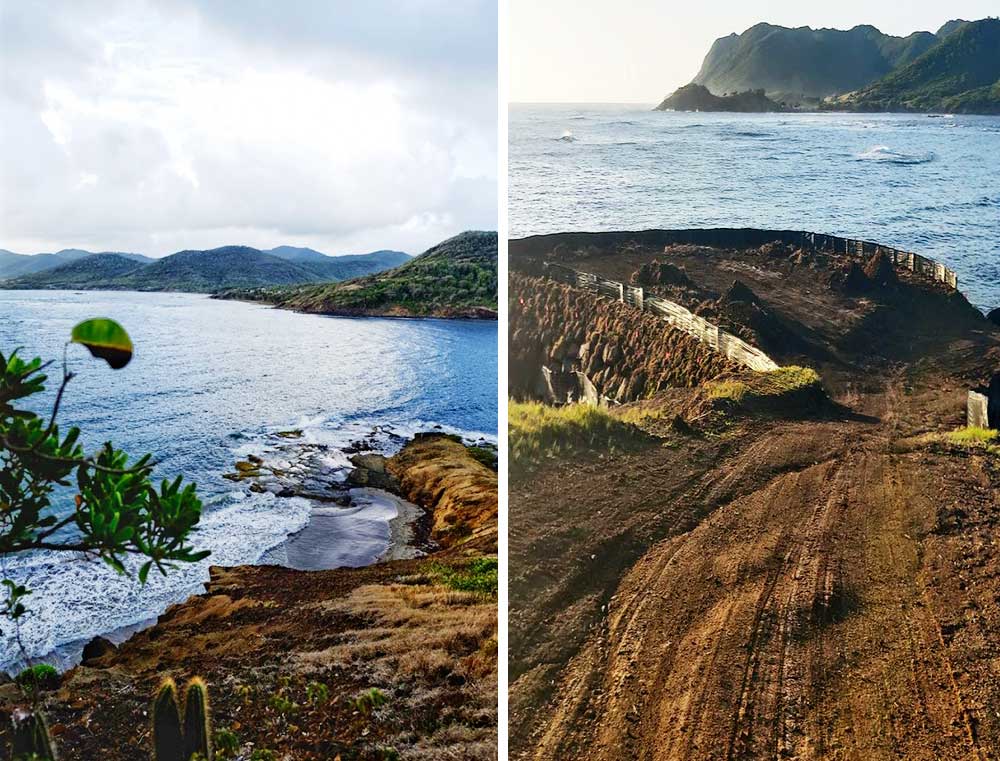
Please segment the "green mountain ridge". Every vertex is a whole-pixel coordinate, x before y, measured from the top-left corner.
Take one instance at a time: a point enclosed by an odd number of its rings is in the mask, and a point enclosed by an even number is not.
[[[467,231],[440,243],[401,265],[381,273],[334,284],[236,289],[216,294],[218,298],[262,301],[279,307],[320,314],[357,315],[472,317],[496,318],[497,306],[497,271],[498,241],[496,232]]]
[[[96,254],[72,249],[54,254],[22,255],[0,250],[0,288],[19,289],[66,289],[213,292],[227,288],[331,282],[385,270],[411,258],[403,252],[383,250],[364,254],[333,257],[309,249],[279,247],[272,253],[245,246],[225,246],[216,249],[183,251],[158,259],[150,259],[139,254],[107,253]]]
[[[915,59],[939,41],[931,32],[916,32],[903,38],[885,35],[873,26],[863,25],[847,30],[782,27],[760,22],[743,32],[716,39],[691,83],[705,86],[714,94],[762,89],[775,100],[816,99],[861,88],[877,80],[897,67]]]
[[[1000,114],[1000,19],[984,19],[972,22],[948,22],[954,25],[939,43],[915,60],[867,87],[832,100],[827,108],[866,111],[899,111]]]

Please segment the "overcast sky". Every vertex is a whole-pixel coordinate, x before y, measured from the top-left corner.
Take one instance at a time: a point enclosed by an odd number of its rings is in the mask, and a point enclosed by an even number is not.
[[[414,253],[467,228],[497,228],[497,10],[495,0],[201,0],[65,0],[0,0],[0,247],[27,254],[69,247],[131,251],[157,256],[184,249],[239,243],[262,247],[284,244],[309,246],[334,255],[394,247]]]
[[[670,0],[510,0],[510,99],[515,102],[629,102],[653,104],[694,77],[714,40],[734,32],[738,33],[761,21],[792,27],[805,26],[847,29],[859,24],[872,24],[887,34],[906,35],[916,30],[935,31],[946,21],[954,18],[977,19],[1000,13],[998,0],[899,0],[877,3],[866,0],[701,0],[697,2]]]

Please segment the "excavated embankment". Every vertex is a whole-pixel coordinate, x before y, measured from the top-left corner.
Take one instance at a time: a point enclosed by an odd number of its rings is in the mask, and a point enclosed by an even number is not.
[[[741,368],[689,335],[672,327],[652,314],[640,312],[633,307],[543,278],[511,274],[509,288],[509,384],[513,396],[539,398],[538,387],[543,366],[554,372],[583,371],[601,395],[623,402],[645,398],[667,387],[691,387],[728,373],[737,374]]]

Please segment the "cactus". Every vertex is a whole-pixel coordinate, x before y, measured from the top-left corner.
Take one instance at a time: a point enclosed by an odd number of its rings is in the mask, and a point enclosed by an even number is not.
[[[183,755],[183,741],[180,717],[180,712],[178,707],[176,685],[172,678],[167,677],[155,695],[152,709],[154,756],[155,761],[185,761]]]
[[[178,704],[176,684],[170,677],[164,680],[153,701],[153,736],[155,761],[191,761],[192,757],[212,761],[210,722],[208,708],[207,686],[200,678],[195,677],[190,680],[186,688],[183,726],[181,722],[181,712]]]
[[[200,754],[207,761],[212,761],[211,732],[207,687],[200,678],[196,677],[190,680],[186,688],[184,723],[184,759],[189,759],[195,754]]]
[[[12,717],[13,727],[13,759],[23,758],[36,759],[40,761],[56,761],[56,755],[47,724],[42,714],[19,711],[15,711]]]

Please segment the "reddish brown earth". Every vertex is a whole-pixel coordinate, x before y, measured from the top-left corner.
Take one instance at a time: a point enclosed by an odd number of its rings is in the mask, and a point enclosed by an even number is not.
[[[1000,332],[955,295],[915,280],[851,295],[829,286],[835,262],[775,261],[769,253],[688,249],[670,255],[700,287],[722,294],[737,276],[804,342],[779,360],[811,365],[819,370],[835,404],[820,413],[790,407],[765,416],[736,411],[685,436],[654,420],[644,425],[661,438],[642,451],[550,462],[529,478],[510,484],[511,742],[515,759],[991,759],[1000,757],[1000,459],[986,452],[933,442],[928,435],[964,425],[965,392],[1000,366]],[[572,266],[622,280],[664,251],[591,251]],[[667,412],[692,410],[691,391],[674,391],[643,404]]]
[[[411,443],[388,464],[402,475],[404,496],[429,510],[432,525],[437,505],[446,503],[449,514],[468,524],[470,541],[455,540],[430,558],[378,564],[366,568],[308,572],[270,566],[214,568],[207,591],[167,610],[154,626],[135,635],[116,650],[66,673],[57,691],[42,693],[42,704],[63,761],[131,761],[150,758],[149,700],[160,681],[169,675],[179,683],[198,674],[209,684],[214,729],[229,728],[239,738],[241,760],[249,758],[254,749],[271,749],[281,761],[348,759],[388,760],[392,758],[489,760],[497,755],[497,604],[494,596],[454,590],[442,581],[441,568],[463,568],[470,560],[496,552],[496,477],[448,437],[428,436]],[[28,702],[14,685],[0,686],[0,758],[6,758],[10,709]],[[386,702],[374,711],[352,702],[373,688],[384,694]],[[309,684],[326,685],[327,700],[309,699]],[[418,487],[433,479],[442,487],[430,494]],[[467,516],[460,511],[463,497],[474,507]]]

